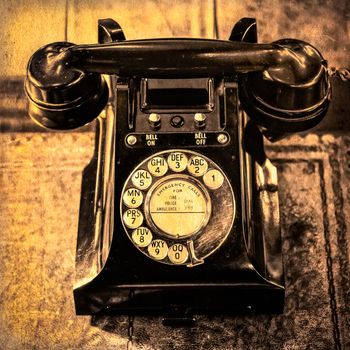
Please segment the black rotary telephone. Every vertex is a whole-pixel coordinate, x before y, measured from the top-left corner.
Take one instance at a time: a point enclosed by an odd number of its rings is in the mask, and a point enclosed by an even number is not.
[[[325,61],[316,49],[305,42],[293,39],[284,39],[268,44],[257,44],[255,19],[243,18],[234,27],[229,40],[185,39],[161,39],[126,41],[120,26],[111,19],[99,20],[99,44],[86,45],[58,42],[41,47],[29,60],[25,87],[29,102],[29,114],[38,124],[51,129],[73,129],[100,117],[96,141],[95,172],[83,181],[76,263],[76,281],[74,295],[77,314],[162,314],[166,323],[190,320],[195,313],[227,313],[247,311],[269,313],[282,313],[284,302],[284,280],[281,247],[277,175],[276,169],[265,155],[262,135],[273,141],[295,132],[303,131],[317,125],[325,115],[330,101],[330,84]]]

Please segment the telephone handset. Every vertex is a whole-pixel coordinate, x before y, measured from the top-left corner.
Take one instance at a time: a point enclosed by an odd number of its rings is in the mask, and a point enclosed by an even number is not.
[[[38,123],[47,128],[70,129],[81,126],[99,116],[100,128],[97,135],[98,159],[93,190],[83,183],[77,254],[77,282],[74,292],[77,314],[105,313],[163,313],[170,319],[183,318],[193,313],[254,310],[258,312],[282,312],[284,302],[284,286],[281,250],[276,169],[264,154],[262,134],[273,141],[292,133],[309,129],[319,123],[325,115],[330,101],[330,86],[326,63],[319,52],[309,44],[295,39],[283,39],[270,44],[256,44],[256,20],[244,17],[234,26],[229,41],[202,39],[155,39],[126,41],[120,26],[111,19],[99,20],[99,45],[82,45],[60,42],[47,45],[38,50],[29,60],[25,87],[29,102],[29,114]],[[83,192],[94,193],[91,216],[81,214],[87,206]],[[90,229],[86,228],[86,221],[92,222]]]
[[[171,78],[220,77],[241,75],[240,87],[243,106],[252,112],[251,117],[257,119],[258,123],[272,129],[282,127],[285,132],[303,131],[317,124],[324,115],[329,102],[329,83],[325,63],[319,52],[309,44],[295,39],[283,39],[270,44],[262,44],[202,39],[152,39],[154,40],[122,41],[98,45],[76,45],[64,42],[50,44],[38,50],[29,61],[26,89],[30,102],[30,115],[45,126],[60,129],[75,128],[96,117],[106,104],[107,90],[101,74],[109,74],[131,78]]]

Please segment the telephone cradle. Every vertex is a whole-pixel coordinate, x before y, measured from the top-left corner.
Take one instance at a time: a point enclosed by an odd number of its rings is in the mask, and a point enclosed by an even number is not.
[[[76,279],[74,297],[77,314],[155,314],[164,316],[164,323],[173,324],[176,320],[192,322],[194,314],[283,313],[285,290],[281,242],[277,171],[264,152],[264,136],[271,141],[314,127],[323,119],[329,106],[331,91],[326,62],[315,48],[305,42],[293,39],[283,39],[270,44],[258,44],[255,18],[243,18],[233,28],[229,40],[189,39],[154,39],[127,41],[120,26],[111,19],[98,20],[99,44],[83,45],[61,42],[46,45],[33,54],[28,64],[25,88],[29,103],[29,114],[38,123],[46,128],[63,130],[77,128],[97,118],[94,156],[83,175],[76,257]]]

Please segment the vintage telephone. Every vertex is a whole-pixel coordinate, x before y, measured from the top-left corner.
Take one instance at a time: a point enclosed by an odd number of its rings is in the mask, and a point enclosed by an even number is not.
[[[95,172],[83,180],[76,263],[77,282],[74,291],[77,314],[161,314],[170,325],[177,320],[192,320],[192,314],[245,312],[282,313],[284,302],[284,285],[276,169],[264,154],[263,135],[273,141],[295,132],[303,131],[317,125],[326,114],[330,100],[330,84],[325,60],[313,46],[299,40],[285,39],[269,44],[257,44],[256,24],[253,18],[243,18],[234,26],[229,41],[200,39],[163,39],[126,41],[120,26],[111,19],[99,20],[99,44],[85,45],[57,42],[40,48],[29,61],[25,87],[29,102],[29,114],[39,125],[54,129],[71,129],[84,125],[98,116],[99,124],[96,141]]]

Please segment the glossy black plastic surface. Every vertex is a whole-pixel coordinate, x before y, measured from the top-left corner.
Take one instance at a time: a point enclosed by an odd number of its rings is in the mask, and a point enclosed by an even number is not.
[[[82,191],[76,264],[75,306],[78,314],[114,313],[119,314],[163,314],[167,320],[174,318],[180,322],[191,320],[192,313],[282,312],[284,303],[284,275],[282,261],[277,176],[276,169],[267,158],[264,149],[262,131],[273,140],[291,132],[304,130],[317,124],[327,111],[330,97],[330,88],[325,62],[319,52],[312,46],[299,40],[285,39],[269,44],[256,44],[256,21],[245,17],[234,27],[229,41],[201,39],[161,39],[126,41],[120,26],[111,19],[99,20],[99,45],[76,45],[69,43],[54,43],[39,49],[29,61],[26,89],[30,102],[30,115],[43,126],[66,129],[81,125],[95,117],[107,102],[105,118],[99,118],[94,157],[84,174]],[[224,243],[205,258],[203,264],[194,266],[162,264],[139,252],[125,233],[119,206],[124,184],[133,170],[148,157],[163,151],[170,152],[175,149],[190,150],[214,161],[229,180],[234,194],[236,208],[232,227]],[[193,120],[196,112],[205,113],[206,122],[199,131]],[[160,114],[162,122],[154,129],[149,121],[149,114],[154,112]],[[227,207],[221,207],[216,213],[225,220]],[[197,102],[183,95],[190,92],[197,96]],[[107,74],[108,90],[100,74]],[[186,79],[191,79],[193,86],[189,87]],[[134,143],[127,143],[130,135]]]
[[[255,184],[254,162],[244,150],[244,123],[242,112],[238,107],[237,84],[233,82],[226,82],[223,87],[216,84],[215,99],[215,109],[207,115],[217,120],[216,132],[205,130],[206,144],[196,145],[195,133],[176,128],[168,130],[165,126],[154,132],[145,124],[140,124],[137,120],[147,118],[147,112],[137,111],[132,128],[128,123],[128,84],[121,81],[116,86],[116,103],[118,116],[115,127],[115,204],[113,237],[106,262],[100,272],[91,280],[76,287],[74,291],[76,310],[78,314],[110,313],[115,314],[131,313],[135,314],[188,315],[199,313],[223,313],[242,312],[277,313],[282,312],[284,303],[284,290],[283,267],[281,257],[281,245],[278,225],[270,223],[269,230],[264,231],[260,216],[259,194]],[[214,160],[228,176],[236,198],[237,212],[231,232],[222,246],[212,255],[205,259],[204,264],[190,268],[186,266],[170,266],[159,263],[140,253],[130,241],[125,233],[119,211],[119,202],[122,195],[122,187],[130,173],[142,160],[159,151],[178,148],[193,150]],[[139,138],[135,146],[128,146],[125,142],[126,135],[134,134],[136,128],[146,128],[135,133]],[[221,146],[217,141],[218,132],[227,132],[230,136],[230,142]],[[157,138],[156,145],[147,146],[147,135]],[[220,126],[220,115],[219,111],[224,111],[224,126]],[[267,263],[273,266],[274,273],[270,275]],[[225,94],[220,100],[218,92],[223,89]],[[264,248],[271,246],[274,254]],[[82,236],[80,242],[86,242],[86,236]],[[223,221],[226,209],[222,208]],[[174,110],[170,115],[178,115]],[[186,113],[182,111],[182,115],[186,118]],[[251,227],[251,222],[255,223],[255,227]],[[256,151],[254,145],[251,150]]]
[[[111,26],[109,35],[102,23],[100,27],[100,37],[106,36],[108,42],[101,45],[76,45],[62,42],[48,45],[38,50],[29,61],[26,88],[32,107],[30,111],[33,117],[46,126],[57,124],[60,128],[69,128],[79,125],[94,118],[106,102],[106,90],[100,74],[115,74],[121,77],[181,78],[186,77],[219,77],[239,75],[241,84],[241,98],[245,109],[261,125],[268,128],[282,128],[285,132],[301,131],[316,125],[326,113],[330,98],[330,86],[324,60],[318,51],[308,43],[293,39],[286,39],[277,41],[271,44],[260,44],[245,42],[202,39],[163,39],[111,42],[115,36],[123,39],[119,26]],[[254,22],[246,20],[237,27],[237,34],[230,37],[250,41],[254,39]],[[84,120],[78,119],[78,114],[84,114]],[[104,26],[112,25],[106,19]]]
[[[65,49],[72,46],[72,43],[62,42],[47,45],[38,50],[31,58],[28,64],[25,88],[29,101],[29,114],[36,122],[48,128],[59,129],[72,129],[83,125],[91,121],[99,114],[106,104],[108,93],[106,84],[100,74],[85,72],[81,70],[68,67],[61,56]]]
[[[311,128],[318,124],[324,117],[329,107],[331,90],[326,64],[320,64],[322,57],[316,49],[306,43],[290,39],[284,39],[274,43],[293,51],[295,56],[301,61],[298,69],[295,73],[295,77],[299,74],[305,78],[297,78],[292,82],[286,78],[285,72],[281,72],[279,67],[263,72],[250,73],[240,77],[240,97],[243,107],[250,116],[255,119],[258,124],[270,130],[288,133],[296,132],[306,130]],[[308,71],[308,77],[306,80],[303,71]],[[308,57],[309,62],[305,62],[305,56]],[[290,60],[285,55],[285,61]]]

